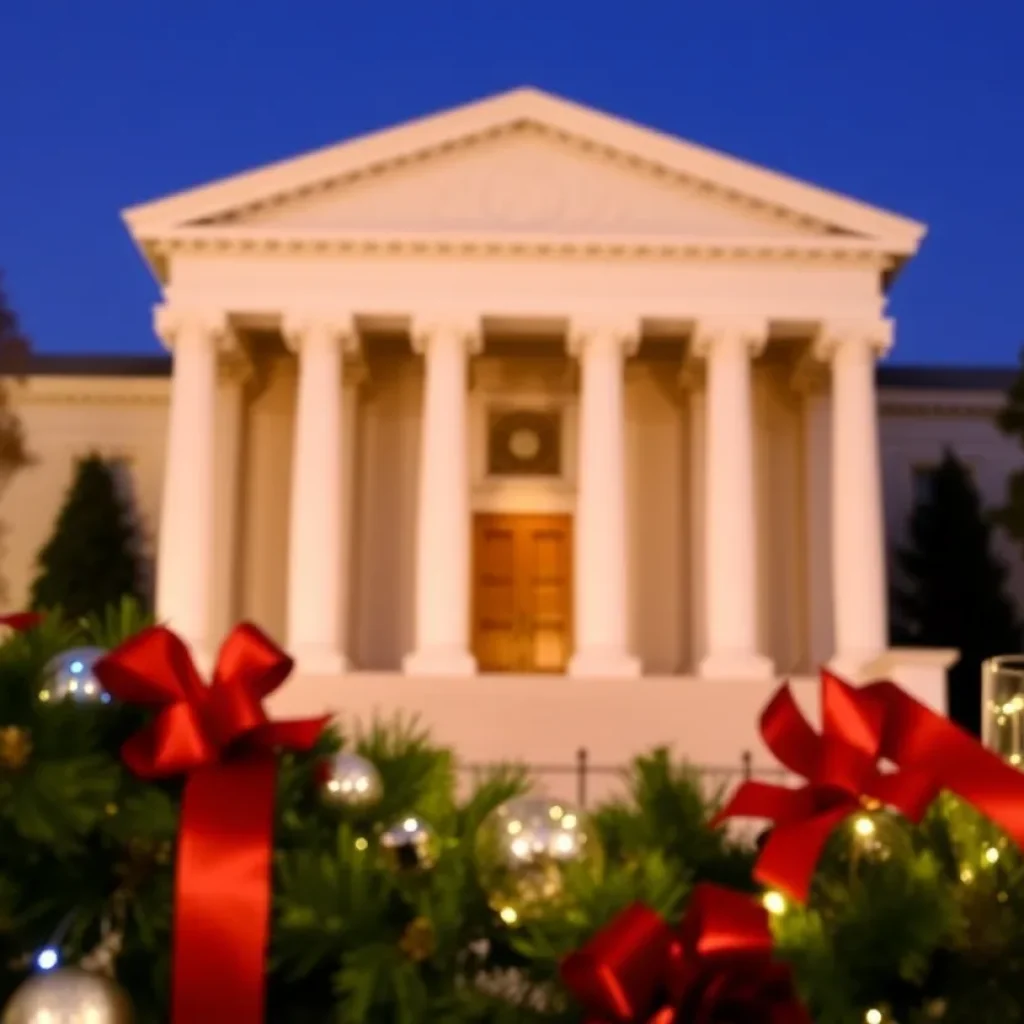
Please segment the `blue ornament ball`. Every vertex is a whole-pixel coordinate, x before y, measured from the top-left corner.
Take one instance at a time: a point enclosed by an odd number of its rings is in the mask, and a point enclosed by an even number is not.
[[[107,653],[106,649],[93,646],[81,646],[64,651],[50,660],[44,670],[42,684],[39,691],[39,700],[46,703],[107,704],[113,699],[101,686],[93,671],[96,662]]]

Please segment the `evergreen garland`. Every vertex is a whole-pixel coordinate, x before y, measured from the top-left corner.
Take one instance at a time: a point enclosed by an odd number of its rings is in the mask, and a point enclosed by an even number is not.
[[[758,892],[750,874],[756,849],[708,826],[718,802],[704,792],[699,775],[660,749],[633,764],[627,795],[596,810],[593,819],[606,852],[600,867],[568,871],[566,896],[523,927],[509,927],[494,913],[478,880],[477,829],[491,810],[528,787],[524,773],[512,767],[496,769],[460,800],[452,754],[435,746],[413,721],[378,724],[357,738],[328,733],[313,754],[283,756],[278,779],[268,1020],[300,1024],[421,1024],[578,1024],[583,1016],[557,983],[559,960],[635,899],[675,920],[683,911],[693,884],[711,880]],[[23,978],[34,955],[66,919],[65,960],[73,961],[96,945],[103,918],[113,916],[125,939],[116,972],[135,1003],[141,1024],[166,1020],[174,855],[181,782],[141,783],[121,765],[118,748],[146,716],[134,707],[43,704],[35,699],[43,667],[53,654],[82,643],[113,644],[119,627],[132,632],[141,621],[125,608],[102,620],[70,624],[51,617],[42,627],[0,644],[0,729],[24,742],[0,745],[0,1005]],[[1024,1020],[1024,881],[1020,853],[969,807],[944,798],[918,828],[884,812],[839,827],[820,867],[807,908],[778,906],[773,918],[780,954],[791,961],[816,1024],[844,1024],[877,1019],[905,1024],[1006,1024]],[[345,744],[372,760],[384,779],[384,799],[369,815],[345,818],[318,798],[317,759]],[[415,875],[386,868],[372,839],[378,826],[411,811],[432,822],[443,844],[436,867]]]

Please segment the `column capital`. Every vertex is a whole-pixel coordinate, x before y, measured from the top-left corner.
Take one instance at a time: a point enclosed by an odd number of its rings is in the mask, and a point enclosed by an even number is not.
[[[296,354],[313,345],[340,346],[345,353],[355,352],[358,347],[358,336],[353,315],[339,312],[295,312],[285,314],[281,322],[281,331],[286,347]]]
[[[858,320],[835,320],[822,322],[813,342],[813,350],[816,358],[825,361],[830,361],[841,351],[855,349],[876,358],[885,355],[892,346],[894,338],[894,322],[888,318]]]
[[[696,323],[691,338],[690,351],[694,358],[706,359],[712,350],[730,346],[743,348],[749,357],[754,357],[762,352],[768,340],[768,321],[760,318],[720,316],[700,318]]]
[[[640,318],[589,317],[581,316],[571,318],[567,338],[567,349],[569,354],[575,357],[581,357],[585,350],[600,347],[613,350],[618,348],[623,356],[634,356],[639,347],[640,337]]]
[[[153,330],[168,349],[173,349],[179,344],[192,342],[205,343],[216,348],[226,347],[231,336],[228,316],[223,309],[179,305],[172,303],[161,303],[153,307]]]
[[[456,314],[450,315],[428,316],[414,318],[410,332],[410,338],[412,349],[416,354],[423,355],[434,345],[461,345],[467,354],[477,354],[483,349],[483,336],[479,317]]]

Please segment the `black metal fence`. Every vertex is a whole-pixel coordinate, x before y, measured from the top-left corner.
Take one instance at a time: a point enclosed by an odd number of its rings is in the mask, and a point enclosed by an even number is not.
[[[592,779],[620,780],[624,778],[627,770],[623,765],[612,766],[592,763],[587,747],[577,749],[574,762],[562,764],[529,764],[525,766],[531,776],[540,780],[551,778],[561,780],[571,779],[574,789],[576,806],[582,809],[587,808]],[[694,769],[700,776],[714,785],[728,787],[743,781],[755,778],[778,781],[785,778],[787,773],[781,769],[755,767],[752,753],[746,750],[741,756],[739,763],[731,766],[711,766],[693,765]],[[479,779],[495,768],[494,764],[472,764],[462,763],[459,769],[474,779]]]

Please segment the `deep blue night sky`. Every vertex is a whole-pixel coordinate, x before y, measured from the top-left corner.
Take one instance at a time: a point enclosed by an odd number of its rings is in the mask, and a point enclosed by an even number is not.
[[[1009,363],[1024,340],[1024,4],[1017,0],[855,0],[732,0],[611,3],[607,0],[436,0],[432,3],[299,0],[93,0],[5,0],[0,11],[0,258],[8,292],[40,351],[156,351],[149,320],[156,289],[118,219],[125,206],[522,84],[535,85],[923,220],[932,228],[922,253],[897,285],[891,307],[901,324],[896,356],[899,362]]]

